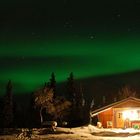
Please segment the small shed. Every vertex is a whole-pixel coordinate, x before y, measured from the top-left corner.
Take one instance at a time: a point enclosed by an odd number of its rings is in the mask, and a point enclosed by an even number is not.
[[[132,97],[128,97],[128,98],[122,100],[111,104],[95,110],[91,110],[90,113],[91,118],[94,120],[96,118],[98,118],[98,121],[103,124],[101,125],[105,128],[110,128],[108,127],[117,128],[140,128],[140,99]]]

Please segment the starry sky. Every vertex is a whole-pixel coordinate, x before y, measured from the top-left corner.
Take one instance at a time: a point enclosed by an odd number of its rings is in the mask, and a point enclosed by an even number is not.
[[[116,74],[121,73],[138,70],[140,69],[140,0],[65,0],[57,0],[37,1],[23,0],[19,1],[15,0],[6,0],[0,2],[0,94],[4,93],[6,83],[10,78],[14,85],[14,92],[19,93],[23,92],[30,93],[42,85],[44,82],[49,80],[52,72],[55,72],[57,83],[65,81],[69,75],[70,71],[74,73],[76,79],[100,76]]]

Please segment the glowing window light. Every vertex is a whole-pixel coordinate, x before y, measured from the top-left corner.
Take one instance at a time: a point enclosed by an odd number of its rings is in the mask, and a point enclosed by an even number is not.
[[[123,112],[123,119],[126,120],[124,119],[135,120],[139,120],[140,118],[139,119],[137,110],[127,110]]]

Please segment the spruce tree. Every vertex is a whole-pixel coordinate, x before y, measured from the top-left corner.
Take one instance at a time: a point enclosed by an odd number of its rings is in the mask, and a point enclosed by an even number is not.
[[[68,100],[70,100],[73,105],[76,104],[75,97],[76,99],[76,91],[75,86],[73,73],[71,72],[68,78],[67,85],[67,94]]]
[[[6,94],[4,100],[3,116],[3,126],[6,127],[12,127],[13,125],[14,114],[13,113],[13,101],[12,88],[12,84],[10,79],[6,87]]]
[[[50,85],[49,85],[52,90],[53,88],[54,96],[55,98],[56,96],[56,84],[55,75],[53,71],[51,75],[50,82],[49,81]]]

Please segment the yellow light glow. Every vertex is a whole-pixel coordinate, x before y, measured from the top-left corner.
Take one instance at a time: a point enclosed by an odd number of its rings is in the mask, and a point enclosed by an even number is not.
[[[136,110],[127,110],[123,112],[123,117],[124,121],[125,119],[134,120],[138,120],[138,114]]]

